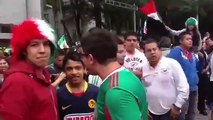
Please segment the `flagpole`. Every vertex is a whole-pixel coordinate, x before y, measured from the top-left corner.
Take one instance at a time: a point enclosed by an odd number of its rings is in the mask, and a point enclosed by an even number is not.
[[[196,10],[197,14],[196,12],[196,18],[198,22],[198,26],[197,26],[199,30],[199,0],[197,0],[197,12]]]
[[[133,22],[134,26],[134,32],[136,32],[136,6],[134,2],[134,8],[135,8],[133,12],[133,21],[134,23]]]

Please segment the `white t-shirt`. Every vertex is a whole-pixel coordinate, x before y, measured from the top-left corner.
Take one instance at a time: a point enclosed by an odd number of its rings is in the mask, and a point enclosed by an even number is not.
[[[139,50],[135,49],[135,53],[134,54],[130,54],[126,53],[126,55],[124,59],[124,65],[123,65],[124,67],[129,69],[133,71],[138,71],[142,72],[142,68],[145,63],[147,63],[147,59],[144,54],[145,53],[140,52]]]
[[[102,79],[97,75],[89,75],[88,78],[88,83],[92,84],[98,87],[100,87],[100,86],[102,83]]]
[[[210,71],[211,69],[210,81],[213,81],[213,54],[211,55],[210,56]]]

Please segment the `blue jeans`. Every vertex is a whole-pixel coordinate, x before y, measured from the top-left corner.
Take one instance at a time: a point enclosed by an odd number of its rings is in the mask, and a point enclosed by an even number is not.
[[[197,107],[196,106],[197,104],[196,103],[197,93],[198,95],[197,91],[190,91],[189,96],[189,98],[186,102],[182,107],[181,109],[181,113],[179,119],[180,120],[195,120],[196,110]]]
[[[165,114],[161,115],[155,115],[150,112],[150,114],[152,118],[151,120],[171,120],[170,117],[170,111]]]

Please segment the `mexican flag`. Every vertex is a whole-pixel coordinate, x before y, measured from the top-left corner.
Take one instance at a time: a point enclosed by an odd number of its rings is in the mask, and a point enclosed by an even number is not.
[[[145,39],[151,36],[152,37],[161,38],[159,37],[165,36],[169,36],[170,33],[166,30],[165,25],[161,18],[158,14],[155,4],[154,0],[143,0],[143,6],[138,8],[139,12],[141,12],[147,16],[146,20],[144,21],[144,25],[141,31],[143,31],[143,39]]]
[[[154,0],[149,0],[144,6],[138,9],[138,10],[146,15],[147,15],[147,16],[159,21],[163,21],[159,18],[157,11]]]
[[[69,48],[69,47],[66,41],[65,36],[66,35],[62,35],[60,39],[59,39],[57,43],[60,49]]]

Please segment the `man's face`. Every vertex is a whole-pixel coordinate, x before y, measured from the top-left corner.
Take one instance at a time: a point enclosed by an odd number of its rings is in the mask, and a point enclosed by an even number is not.
[[[94,59],[92,55],[90,54],[87,55],[87,53],[86,55],[82,48],[79,48],[79,53],[81,54],[81,58],[84,63],[85,66],[87,70],[90,74],[97,75],[97,71],[94,67]]]
[[[56,65],[61,68],[62,68],[63,61],[64,57],[64,55],[58,55],[55,60],[54,63]]]
[[[64,72],[65,70],[66,77],[70,83],[75,84],[80,84],[84,79],[84,73],[86,72],[84,67],[80,61],[74,61],[70,59],[71,60],[68,60],[65,66]]]
[[[125,49],[123,44],[118,44],[117,58],[117,60],[119,63],[119,64],[123,65],[124,61],[125,53]]]
[[[209,52],[210,52],[211,48],[212,44],[213,46],[213,42],[210,38],[205,41],[204,42],[204,48],[206,49],[203,49]]]
[[[137,37],[133,35],[130,35],[130,37],[129,35],[125,41],[125,47],[127,52],[131,52],[134,51],[138,44]]]
[[[145,54],[150,64],[151,63],[157,63],[160,59],[162,55],[162,54],[159,48],[156,43],[152,42],[154,43],[145,44],[147,45],[144,46]]]
[[[32,40],[28,45],[26,49],[26,60],[30,63],[39,68],[44,68],[48,63],[50,56],[51,52],[50,48],[50,44],[48,40],[44,40],[36,39],[34,40]]]
[[[184,35],[184,36],[182,40],[180,40],[180,44],[187,49],[191,48],[193,44],[191,43],[193,43],[192,40],[192,36],[188,34]]]
[[[203,50],[207,50],[207,47],[206,42],[202,41],[202,48]]]
[[[7,70],[9,66],[6,60],[4,59],[0,59],[0,71],[4,71],[3,72]]]

